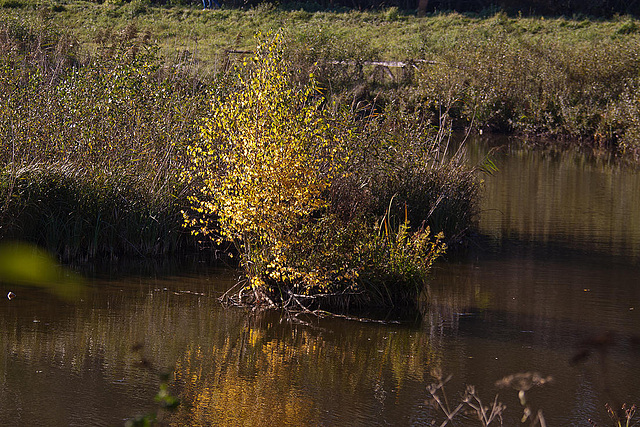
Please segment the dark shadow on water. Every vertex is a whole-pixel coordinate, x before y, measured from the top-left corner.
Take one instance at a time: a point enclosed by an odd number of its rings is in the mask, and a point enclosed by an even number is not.
[[[448,252],[445,256],[447,262],[458,262],[468,260],[488,260],[500,258],[504,256],[542,260],[576,261],[606,265],[613,265],[640,266],[640,258],[631,254],[632,248],[623,248],[618,251],[621,253],[611,253],[611,248],[607,247],[599,248],[595,245],[586,243],[581,245],[574,243],[560,240],[556,241],[537,241],[531,240],[527,237],[497,238],[484,234],[474,233],[469,238],[465,245]]]

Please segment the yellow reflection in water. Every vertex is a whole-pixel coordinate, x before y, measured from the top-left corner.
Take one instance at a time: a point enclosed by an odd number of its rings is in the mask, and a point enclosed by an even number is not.
[[[406,379],[422,379],[429,375],[430,370],[441,363],[441,354],[434,352],[426,335],[411,336],[405,333],[376,336],[375,332],[370,342],[364,337],[353,337],[348,341],[340,339],[329,339],[311,329],[297,329],[283,337],[274,337],[269,328],[247,327],[239,338],[225,340],[223,345],[205,349],[199,346],[190,347],[178,361],[175,368],[176,382],[182,385],[181,400],[186,403],[172,419],[172,425],[180,426],[229,425],[316,425],[323,422],[321,409],[327,399],[334,401],[328,405],[335,408],[342,402],[348,407],[368,393],[373,397],[376,391],[372,383],[383,376],[382,369],[389,372],[392,383],[387,387],[399,395]]]

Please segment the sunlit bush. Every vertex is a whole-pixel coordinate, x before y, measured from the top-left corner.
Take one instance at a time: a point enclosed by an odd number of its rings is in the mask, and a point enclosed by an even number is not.
[[[321,306],[325,304],[349,306],[351,302],[384,305],[411,301],[417,294],[433,261],[445,249],[438,235],[433,241],[428,229],[421,227],[411,230],[406,216],[403,224],[393,228],[388,213],[383,220],[376,219],[375,204],[363,205],[361,212],[345,213],[339,206],[353,203],[354,192],[335,190],[342,183],[355,179],[364,181],[360,188],[367,187],[371,177],[356,174],[357,164],[352,160],[366,154],[358,144],[357,128],[345,114],[329,114],[330,110],[321,108],[323,100],[318,94],[312,78],[306,86],[293,83],[290,70],[282,55],[283,47],[281,36],[275,35],[259,45],[246,77],[242,74],[240,91],[213,100],[211,114],[202,128],[202,138],[189,148],[191,165],[184,175],[189,181],[202,183],[200,189],[192,198],[193,211],[185,212],[186,223],[197,233],[233,242],[241,256],[241,264],[247,276],[235,297],[241,301],[255,304]]]

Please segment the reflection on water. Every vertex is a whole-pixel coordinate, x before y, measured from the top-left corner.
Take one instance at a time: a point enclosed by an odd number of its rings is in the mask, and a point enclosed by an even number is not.
[[[192,408],[183,407],[176,420],[181,425],[208,425],[213,422],[232,425],[316,425],[321,424],[334,425],[346,422],[367,423],[372,420],[408,423],[413,415],[410,407],[423,405],[424,391],[421,386],[428,368],[438,364],[440,358],[433,349],[426,333],[408,328],[369,326],[344,327],[342,323],[320,322],[316,328],[300,327],[280,323],[278,316],[249,320],[240,335],[222,337],[219,345],[210,346],[198,344],[189,348],[177,366],[177,378],[188,401],[194,403]]]
[[[126,418],[152,410],[159,381],[156,370],[174,368],[173,390],[184,403],[167,420],[174,426],[243,425],[426,425],[443,417],[426,402],[433,371],[454,375],[447,388],[453,402],[468,384],[474,384],[485,404],[491,402],[496,392],[508,407],[504,425],[516,425],[522,414],[515,391],[497,389],[494,382],[511,373],[535,370],[554,377],[554,382],[527,395],[535,409],[542,408],[549,426],[589,425],[588,419],[608,426],[604,402],[640,403],[640,350],[635,339],[640,335],[639,187],[638,174],[564,154],[536,155],[510,148],[509,157],[498,156],[501,172],[487,179],[487,192],[480,227],[488,239],[479,239],[467,259],[439,265],[424,298],[425,311],[421,321],[397,323],[367,323],[335,319],[305,319],[310,325],[288,321],[278,313],[254,315],[235,309],[222,309],[216,299],[234,280],[234,272],[180,266],[163,272],[157,267],[138,275],[142,268],[120,270],[115,278],[94,273],[81,300],[70,302],[37,288],[11,288],[18,297],[0,300],[0,418],[6,426],[122,425]],[[615,342],[603,360],[596,354],[576,366],[569,365],[583,339],[614,329]],[[153,362],[153,370],[141,368],[131,345],[143,342],[143,355]],[[481,156],[488,148],[478,144],[469,155]],[[469,418],[458,425],[478,425]]]
[[[486,177],[486,190],[483,195],[480,231],[500,241],[515,240],[519,242],[534,242],[538,245],[561,246],[562,250],[574,250],[624,258],[640,265],[640,169],[633,169],[608,161],[573,152],[541,151],[528,150],[519,145],[494,139],[491,144],[481,141],[471,143],[468,151],[471,161],[475,163],[484,157],[491,146],[501,148],[492,155],[500,170],[496,175]]]
[[[336,424],[348,419],[358,422],[374,418],[410,421],[412,405],[421,406],[424,400],[424,380],[430,367],[440,363],[442,356],[431,345],[428,332],[409,326],[349,323],[334,320],[312,321],[313,327],[283,321],[277,312],[252,317],[239,310],[221,308],[210,283],[197,282],[188,277],[173,277],[161,280],[136,279],[120,283],[96,283],[94,294],[72,307],[29,289],[22,289],[22,298],[13,300],[2,313],[2,355],[0,361],[0,416],[11,425],[118,425],[128,416],[151,410],[158,381],[154,374],[138,367],[131,345],[144,342],[143,354],[158,367],[174,366],[176,390],[184,404],[171,419],[174,425],[266,425]],[[214,275],[209,279],[229,282],[229,277]]]

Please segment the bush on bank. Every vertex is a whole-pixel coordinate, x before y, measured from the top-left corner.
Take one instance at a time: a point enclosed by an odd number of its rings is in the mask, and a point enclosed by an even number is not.
[[[240,76],[230,76],[223,71],[203,80],[181,66],[169,66],[161,62],[148,36],[130,25],[119,32],[102,31],[96,38],[98,53],[90,55],[71,37],[48,27],[26,26],[13,22],[0,25],[1,137],[6,142],[0,155],[0,236],[36,242],[66,260],[108,257],[164,255],[192,249],[197,240],[183,230],[181,209],[186,211],[191,225],[211,238],[236,243],[247,281],[237,287],[236,300],[256,304],[309,307],[411,304],[424,283],[431,265],[445,248],[442,230],[449,241],[470,229],[479,183],[459,157],[447,153],[447,124],[436,128],[389,106],[383,115],[375,109],[354,111],[326,100],[312,78],[300,79],[279,43],[262,45],[259,56],[238,69]]]
[[[442,233],[432,237],[427,221],[443,199],[460,198],[469,212],[473,212],[477,184],[470,171],[455,158],[444,158],[444,140],[428,128],[420,129],[422,134],[409,134],[389,116],[353,123],[351,114],[325,106],[313,78],[305,84],[295,84],[288,62],[284,61],[281,35],[276,35],[258,46],[256,55],[243,71],[239,90],[213,100],[210,115],[202,127],[202,137],[191,145],[189,150],[191,165],[183,172],[188,181],[199,183],[198,191],[192,198],[193,210],[185,212],[186,223],[197,233],[232,242],[237,249],[246,278],[230,297],[234,302],[295,308],[319,308],[338,305],[394,305],[414,302],[423,286],[432,263],[445,249]],[[437,187],[470,188],[467,194],[441,191],[436,194],[422,193],[421,188]],[[464,183],[454,183],[454,179],[466,174]],[[458,174],[448,173],[457,168]],[[411,189],[410,185],[425,186]]]

